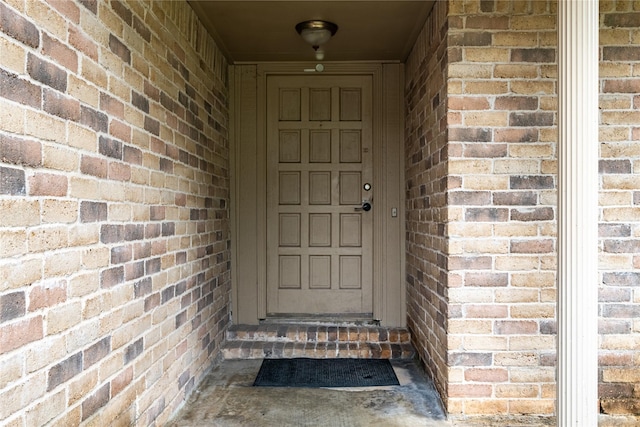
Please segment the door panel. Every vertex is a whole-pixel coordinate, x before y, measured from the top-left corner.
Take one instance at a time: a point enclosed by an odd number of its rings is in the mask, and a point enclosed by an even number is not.
[[[373,200],[373,190],[364,191],[364,182],[372,183],[372,85],[370,76],[314,76],[270,76],[267,80],[267,315],[274,316],[288,314],[328,315],[333,314],[371,314],[373,310],[372,250],[374,209],[367,212],[361,209],[363,200]]]

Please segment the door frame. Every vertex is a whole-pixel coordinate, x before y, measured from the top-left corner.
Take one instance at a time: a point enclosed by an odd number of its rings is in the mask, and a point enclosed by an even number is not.
[[[265,63],[237,64],[230,66],[230,118],[229,129],[231,235],[232,319],[235,324],[256,324],[266,317],[267,276],[266,255],[267,196],[266,171],[266,81],[270,75],[294,75],[307,74],[302,70],[315,68],[316,62],[299,62],[295,63]],[[405,250],[404,151],[403,64],[396,62],[335,62],[326,62],[323,75],[371,75],[373,84],[373,167],[375,172],[373,182],[377,197],[375,201],[377,212],[373,220],[373,320],[385,326],[406,326]],[[391,215],[395,207],[397,216]]]

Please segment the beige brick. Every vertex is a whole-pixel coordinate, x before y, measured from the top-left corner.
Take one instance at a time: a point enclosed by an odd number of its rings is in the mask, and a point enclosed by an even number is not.
[[[460,288],[458,289],[450,289],[449,293],[450,303],[489,303],[493,301],[493,289],[464,288]]]
[[[495,260],[495,269],[498,271],[519,271],[534,270],[538,268],[540,263],[539,259],[534,256],[497,256]]]
[[[67,36],[67,23],[63,17],[52,9],[47,3],[41,2],[28,2],[26,9],[27,15],[32,19],[37,22],[40,27],[47,30],[49,34],[51,34],[62,40],[66,40]]]
[[[491,351],[503,351],[508,349],[508,340],[506,337],[494,336],[477,336],[468,336],[464,337],[464,349],[468,351],[476,351],[480,350]]]
[[[77,202],[73,201],[54,199],[44,199],[42,202],[42,222],[54,224],[57,223],[72,223],[77,221],[78,210],[78,206]]]
[[[78,324],[81,319],[81,302],[71,302],[69,303],[54,307],[49,310],[47,314],[47,326],[46,335],[52,335],[64,331]]]
[[[14,227],[39,225],[40,221],[40,205],[38,201],[34,200],[12,199],[7,199],[5,200],[0,200],[0,212],[2,212],[2,225],[6,227]]]
[[[534,174],[539,173],[539,161],[535,160],[509,159],[500,159],[494,161],[493,168],[493,172],[499,174]]]
[[[511,306],[510,312],[512,318],[542,319],[549,318],[553,318],[555,315],[555,305],[549,304],[519,304]]]
[[[83,302],[82,315],[83,319],[89,319],[99,315],[103,312],[108,312],[112,307],[111,298],[111,294],[107,292],[107,293],[98,294],[94,294],[90,296]],[[106,328],[101,330],[101,334],[107,334],[111,332],[111,329]]]
[[[100,224],[84,224],[80,225],[73,226],[69,228],[69,245],[73,247],[78,246],[82,246],[94,244],[99,242]]]
[[[93,152],[97,152],[97,141],[98,139],[96,133],[91,129],[72,123],[68,123],[68,137],[67,142],[70,147],[73,147],[81,150]]]
[[[491,48],[473,48],[469,47],[464,49],[464,60],[471,62],[485,62],[492,63],[509,62],[509,49]]]
[[[71,177],[69,181],[69,185],[70,189],[69,194],[72,197],[80,199],[86,199],[93,200],[97,198],[99,189],[99,183],[94,179],[75,177]]]
[[[555,64],[548,64],[546,65],[540,65],[540,76],[544,79],[558,79],[558,66]],[[553,101],[557,106],[557,98],[547,97],[547,105],[549,105],[549,101]]]
[[[467,126],[480,127],[500,127],[508,125],[508,113],[500,111],[494,112],[467,112],[463,113],[463,124]]]
[[[602,217],[604,221],[609,222],[630,222],[637,221],[638,218],[640,218],[640,208],[630,207],[624,208],[618,208],[606,209],[606,208],[602,210]]]
[[[503,32],[497,32],[493,34],[493,46],[524,47],[532,47],[537,46],[537,41],[538,37],[536,32],[518,31],[519,32],[511,31],[507,31]]]
[[[85,268],[90,269],[96,269],[103,268],[109,266],[110,258],[110,249],[103,247],[96,247],[94,248],[89,248],[84,250],[82,256],[82,264]]]
[[[554,414],[555,408],[555,400],[551,399],[525,399],[509,400],[509,407],[511,412],[518,414],[534,414],[538,415],[549,414]]]
[[[126,188],[123,183],[109,182],[99,182],[99,191],[100,199],[104,201],[122,201],[126,199]]]
[[[550,350],[555,349],[555,336],[515,336],[510,338],[509,345],[509,350]]]
[[[24,134],[24,129],[25,107],[14,103],[9,102],[2,98],[0,98],[0,122],[4,131],[19,134]]]
[[[110,203],[108,209],[108,216],[110,220],[115,221],[121,221],[126,222],[132,220],[132,216],[131,207],[129,204],[119,203]]]
[[[24,74],[25,70],[26,58],[25,51],[11,39],[0,38],[0,51],[2,54],[0,57],[0,66],[17,74]]]
[[[16,353],[10,356],[3,357],[3,362],[0,366],[0,389],[4,389],[9,384],[19,379],[24,376],[24,353]]]
[[[509,89],[508,83],[504,81],[494,80],[480,80],[478,81],[470,80],[464,82],[464,93],[471,94],[481,94],[488,95],[503,94],[508,93]]]
[[[72,405],[85,399],[98,384],[98,369],[93,369],[85,373],[69,382],[69,405]]]
[[[636,383],[640,382],[640,369],[629,367],[624,368],[608,368],[602,369],[602,379],[604,382],[619,383]]]
[[[601,192],[598,198],[598,204],[601,206],[606,206],[610,207],[619,206],[628,206],[633,204],[633,193],[630,191],[626,192],[617,192],[613,193],[609,192],[605,193]]]
[[[632,75],[632,69],[631,65],[627,63],[614,62],[605,62],[599,62],[599,74],[600,78],[615,77],[624,77]],[[600,43],[602,46],[602,38]]]
[[[451,81],[449,82],[448,91],[446,91],[450,94],[462,94],[466,92],[463,89],[463,82],[461,81]]]
[[[633,157],[640,157],[640,148],[639,144],[635,143],[630,143],[625,141],[622,143],[613,143],[601,144],[601,156],[604,158]]]
[[[451,159],[449,162],[449,172],[452,174],[489,174],[491,170],[492,165],[490,161],[486,160],[465,160]]]
[[[534,384],[541,383],[550,383],[555,382],[555,368],[551,367],[538,367],[524,368],[512,367],[510,370],[510,378],[512,383],[530,383]]]
[[[492,77],[493,65],[467,64],[450,64],[448,68],[449,78],[453,79],[457,78],[488,79]]]
[[[539,74],[539,69],[537,65],[504,64],[496,64],[493,72],[494,78],[503,79],[536,79]]]
[[[555,148],[548,144],[511,144],[509,148],[509,154],[516,158],[548,158],[555,155]]]
[[[61,142],[66,140],[66,125],[64,120],[50,116],[47,114],[32,110],[27,110],[25,113],[25,119],[29,126],[26,126],[25,133],[27,135],[37,137],[44,140]]]
[[[540,192],[541,196],[541,204],[546,205],[550,205],[552,206],[557,205],[557,192],[554,190],[544,190]],[[541,162],[541,166],[540,170],[542,174],[552,174],[558,170],[557,161],[553,159],[543,159]],[[552,198],[548,198],[549,195],[556,196]],[[546,195],[548,197],[543,199]]]
[[[32,258],[23,258],[18,262],[11,260],[5,260],[5,262],[0,262],[0,292],[4,292],[6,290],[14,289],[26,285],[28,285],[42,278],[42,260],[38,257]]]
[[[556,388],[555,384],[543,384],[541,388],[541,397],[547,399],[556,399]]]
[[[548,15],[536,15],[532,16],[514,16],[511,18],[510,25],[512,29],[517,30],[554,30],[556,27],[556,17]]]
[[[63,252],[57,252],[45,255],[44,273],[46,277],[52,277],[70,274],[80,269],[81,263],[81,253],[77,251],[67,251]]]
[[[511,274],[511,286],[520,287],[529,287],[538,288],[551,287],[555,286],[555,273],[531,272],[533,273],[515,273]]]
[[[555,290],[556,289],[542,289],[540,293],[540,302],[554,302],[554,304],[557,300],[557,294]]]
[[[501,352],[495,353],[494,358],[494,365],[499,366],[516,366],[520,367],[527,366],[536,367],[539,363],[539,358],[537,353],[531,352],[516,351],[518,352]]]
[[[450,223],[447,227],[447,232],[450,237],[460,237],[464,236],[468,238],[488,237],[492,235],[493,230],[492,225],[488,224],[480,224],[458,223]]]
[[[599,32],[599,46],[614,46],[627,45],[629,42],[629,31],[626,29],[621,28],[617,29],[609,29]]]
[[[69,279],[68,292],[69,297],[80,297],[88,295],[95,292],[99,289],[99,274],[95,271],[86,271],[86,270]]]
[[[27,253],[27,236],[24,230],[5,230],[0,229],[0,241],[2,241],[2,246],[0,246],[0,257],[6,257],[8,258],[17,255],[21,255]]]
[[[610,95],[601,95],[599,99],[599,104],[600,108],[604,110],[623,109],[630,109],[633,104],[633,99],[632,95],[628,95],[626,94],[622,95],[618,94],[612,94]]]
[[[87,83],[87,81],[72,74],[68,76],[68,94],[78,100],[95,108],[99,105],[99,90],[94,86]],[[75,144],[70,141],[69,145],[76,146],[83,144],[88,144],[88,141],[81,141],[77,138],[74,138]],[[83,70],[87,61],[83,59]],[[70,127],[77,127],[79,126],[71,123]],[[92,131],[88,129],[84,129],[88,132]],[[95,146],[98,145],[94,142]]]
[[[65,411],[66,407],[66,394],[65,390],[61,390],[56,393],[48,395],[46,400],[40,402],[26,412],[26,425],[46,425],[51,420]]]
[[[97,319],[93,319],[89,321],[81,323],[81,328],[74,328],[65,334],[66,340],[65,342],[67,353],[74,353],[88,347],[96,341],[98,341],[101,337],[99,334],[99,323]],[[84,362],[88,364],[86,360]]]
[[[43,252],[68,247],[68,231],[66,227],[62,226],[55,227],[54,225],[49,227],[41,227],[29,230],[28,241],[29,252]]]
[[[64,148],[60,146],[51,146],[45,145],[43,148],[43,166],[52,169],[64,171],[74,171],[78,169],[79,165],[79,155],[75,151]]]
[[[495,238],[489,239],[480,239],[468,240],[464,242],[464,252],[468,254],[505,254],[509,252],[509,241],[505,239],[499,239]]]
[[[4,403],[0,407],[0,419],[5,419],[10,415],[17,413],[25,407],[32,403],[44,394],[46,387],[46,377],[44,372],[28,377],[26,381],[4,390],[0,392],[0,400]]]
[[[640,120],[640,112],[634,111],[619,111],[613,112],[603,111],[601,114],[601,123],[607,125],[632,125],[637,124]]]
[[[464,415],[478,415],[482,414],[489,415],[499,415],[508,413],[508,402],[503,400],[487,399],[481,400],[469,399],[465,399],[463,403],[464,407]]]
[[[631,268],[633,260],[631,256],[627,255],[618,255],[600,254],[598,257],[598,264],[600,269],[605,270],[613,270],[618,269],[622,270],[626,269]]]
[[[528,384],[500,384],[496,385],[495,392],[497,398],[516,398],[520,399],[525,398],[536,398],[540,396],[540,387],[536,385]]]
[[[131,88],[121,80],[117,79],[113,76],[109,76],[109,85],[110,93],[114,96],[120,99],[128,100],[131,95]],[[118,72],[121,68],[121,65],[116,65]],[[115,61],[121,64],[121,60],[118,59]],[[108,56],[111,57],[111,55]]]
[[[539,194],[540,205],[545,206],[556,206],[558,201],[558,193],[554,190],[546,191],[542,190]],[[544,236],[556,236],[556,229],[554,228],[552,232],[542,231],[547,229],[542,227],[548,227],[548,224],[543,224],[540,229]],[[544,173],[542,170],[539,172]]]
[[[532,95],[545,94],[551,95],[555,93],[555,83],[552,81],[540,81],[530,80],[532,81],[524,80],[516,80],[511,82],[511,89],[513,93],[518,94]]]
[[[449,334],[475,334],[490,335],[492,331],[492,321],[488,320],[476,320],[454,319],[450,319],[448,323],[449,329]]]
[[[131,170],[131,182],[135,184],[143,185],[148,186],[150,178],[150,171],[144,168],[132,167]]]
[[[633,175],[629,176],[625,175],[604,175],[602,178],[602,189],[605,190],[609,189],[618,190],[636,190],[640,189],[640,183],[636,182],[638,181]]]
[[[557,129],[553,128],[543,128],[539,130],[540,132],[540,142],[545,142],[554,143],[557,139]]]
[[[496,289],[494,292],[495,302],[500,303],[525,303],[538,302],[540,298],[538,289],[517,288],[515,289],[511,288],[509,289]],[[511,313],[513,317],[513,308],[512,306]]]

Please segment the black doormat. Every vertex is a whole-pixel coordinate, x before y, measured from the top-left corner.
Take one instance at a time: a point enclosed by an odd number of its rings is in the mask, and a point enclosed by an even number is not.
[[[292,359],[264,359],[253,385],[267,387],[359,387],[400,385],[389,359],[352,359],[348,358],[332,359],[290,358]]]

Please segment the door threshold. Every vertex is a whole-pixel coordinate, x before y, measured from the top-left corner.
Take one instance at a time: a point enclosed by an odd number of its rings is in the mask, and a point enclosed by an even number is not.
[[[320,325],[324,324],[337,325],[379,325],[381,321],[373,319],[372,313],[327,314],[299,314],[279,313],[277,314],[270,314],[264,319],[260,319],[260,324],[301,324]]]

